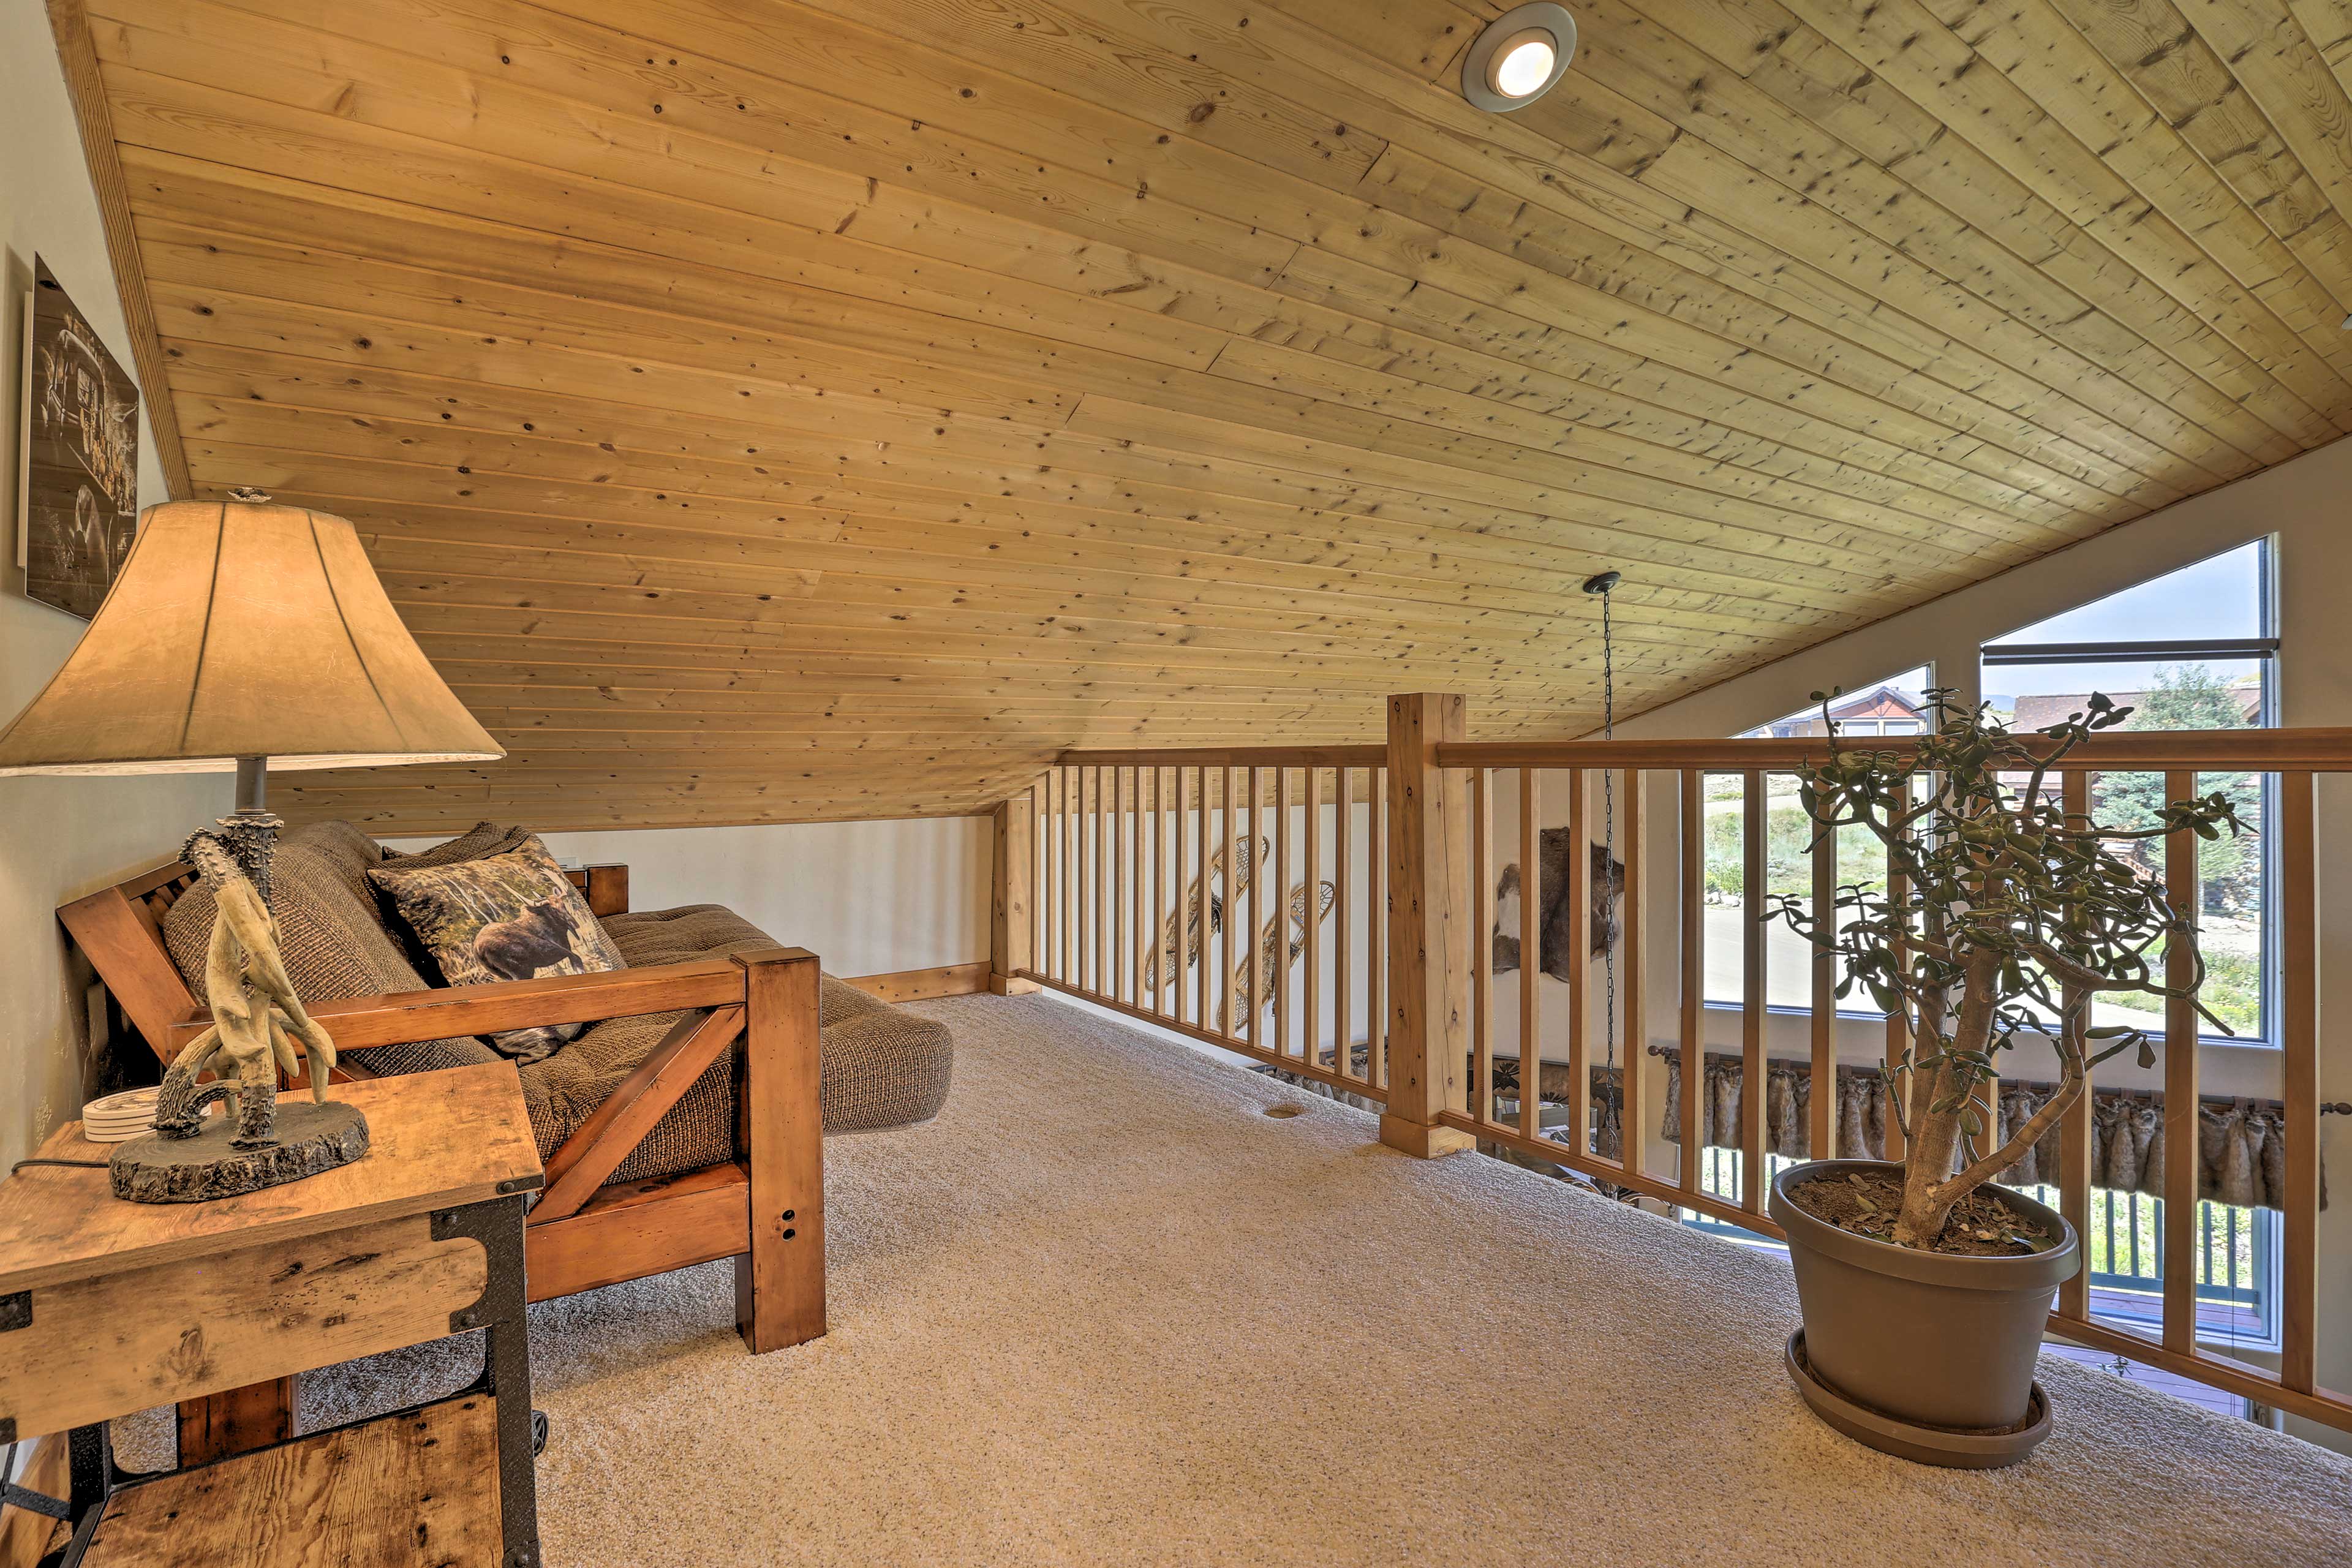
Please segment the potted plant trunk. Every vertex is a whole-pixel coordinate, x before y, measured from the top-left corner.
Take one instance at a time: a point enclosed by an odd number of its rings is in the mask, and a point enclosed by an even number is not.
[[[1885,844],[1896,879],[1886,890],[1842,888],[1832,922],[1783,895],[1765,911],[1842,959],[1841,999],[1858,987],[1906,1024],[1906,1047],[1888,1069],[1889,1114],[1904,1133],[1901,1162],[1829,1160],[1790,1166],[1773,1182],[1769,1212],[1787,1233],[1804,1326],[1789,1342],[1788,1370],[1811,1405],[1831,1424],[1876,1448],[1930,1463],[1982,1468],[2021,1460],[2050,1430],[2050,1410],[2032,1373],[2055,1289],[2082,1266],[2077,1237],[2061,1215],[1993,1182],[2042,1140],[2084,1092],[2095,1064],[2126,1049],[2152,1066],[2154,1042],[2138,1027],[2092,1025],[2094,999],[2120,993],[2194,998],[2203,976],[2192,910],[2173,907],[2160,878],[2133,858],[2139,846],[2184,831],[2209,839],[2241,826],[2225,794],[2169,805],[2158,826],[2112,833],[2063,809],[2053,765],[2094,732],[2121,723],[2131,711],[2094,694],[2085,711],[2029,737],[2013,735],[1982,710],[1957,713],[1934,691],[1935,731],[1897,751],[1841,746],[1832,723],[1827,760],[1798,770],[1801,803],[1820,832],[1865,830]],[[1978,1095],[2021,1041],[2054,1053],[2059,1085],[2033,1116],[2000,1142]],[[2162,949],[2178,942],[2190,952],[2188,985],[2164,984]]]

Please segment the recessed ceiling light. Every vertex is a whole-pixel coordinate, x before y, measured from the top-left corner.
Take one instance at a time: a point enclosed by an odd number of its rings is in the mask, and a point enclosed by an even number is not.
[[[1549,80],[1558,55],[1552,34],[1542,28],[1527,28],[1505,42],[1495,57],[1488,73],[1489,85],[1500,95],[1516,100],[1534,94]]]
[[[1575,21],[1562,5],[1546,3],[1519,5],[1491,23],[1475,37],[1463,59],[1462,89],[1470,102],[1493,111],[1508,112],[1533,101],[1555,85],[1572,61],[1577,39]]]

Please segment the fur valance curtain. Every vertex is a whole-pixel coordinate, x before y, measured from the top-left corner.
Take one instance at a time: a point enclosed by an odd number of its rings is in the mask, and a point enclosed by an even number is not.
[[[2284,1109],[2276,1101],[2206,1102],[2200,1107],[2200,1194],[2232,1205],[2280,1208],[2284,1186]],[[2094,1186],[2163,1197],[2168,1154],[2161,1093],[2097,1089],[2093,1097],[2091,1177]],[[1888,1115],[1886,1077],[1878,1069],[1841,1065],[1836,1071],[1836,1154],[1843,1158],[1884,1158]],[[1812,1088],[1810,1064],[1775,1060],[1768,1064],[1763,1131],[1767,1152],[1798,1159],[1808,1158]],[[1739,1147],[1744,1072],[1739,1057],[1708,1053],[1699,1127],[1706,1145]],[[2046,1103],[2054,1085],[2003,1081],[1998,1106],[1997,1147]],[[2062,1134],[2055,1126],[2002,1181],[2013,1186],[2059,1181]],[[1664,1057],[1669,1070],[1662,1131],[1669,1142],[1680,1142],[1682,1076],[1678,1052]]]

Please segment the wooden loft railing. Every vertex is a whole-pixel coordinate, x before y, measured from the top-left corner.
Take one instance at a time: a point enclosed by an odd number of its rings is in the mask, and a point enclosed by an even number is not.
[[[1381,1141],[1427,1157],[1486,1142],[1777,1239],[1763,1208],[1767,1046],[1765,883],[1768,776],[1822,754],[1822,740],[1468,742],[1460,698],[1418,694],[1390,699],[1386,746],[1069,752],[1030,790],[1000,807],[993,965],[998,976],[1065,993],[1380,1104]],[[2319,1131],[2316,774],[2352,772],[2352,729],[2102,733],[2057,769],[2069,810],[2086,810],[2095,773],[2162,771],[2168,799],[2193,795],[2199,773],[2266,773],[2274,793],[2280,1094],[2286,1142],[2279,1370],[2213,1352],[2198,1340],[2194,1266],[2200,1159],[2167,1160],[2162,1331],[2154,1339],[2094,1319],[2086,1269],[2062,1290],[2051,1331],[2343,1430],[2352,1430],[2352,1398],[2316,1384]],[[1702,1185],[1706,775],[1742,776],[1741,1112],[1742,1192],[1727,1199]],[[1614,1035],[1595,1038],[1592,965],[1571,963],[1564,1005],[1543,994],[1539,837],[1548,814],[1566,818],[1568,895],[1582,951],[1597,793],[1606,785],[1623,871]],[[1644,1135],[1651,1023],[1670,1015],[1682,1083],[1677,1170],[1653,1170]],[[1516,1038],[1499,1040],[1493,943],[1496,872],[1513,858],[1522,869]],[[2198,1150],[2199,1049],[2167,1046],[2162,1065],[2168,1150]],[[1811,957],[1806,1057],[1816,1086],[1834,1083],[1838,1026],[1832,956]],[[2062,1128],[2061,1208],[2088,1237],[2093,1101],[2084,1095]],[[1622,1155],[1601,1152],[1592,1142],[1591,1064],[1614,1046]],[[1542,1124],[1543,1013],[1566,1005],[1564,1126]],[[2196,841],[2178,835],[2165,843],[2164,875],[2177,901],[2198,905]],[[1808,1135],[1813,1157],[1834,1154],[1835,1093],[1813,1093]],[[1835,845],[1813,849],[1810,897],[1818,910],[1836,896]],[[1675,946],[1675,994],[1651,996],[1645,944]],[[1242,953],[1272,942],[1280,943],[1270,987],[1242,977]],[[2194,1009],[2178,999],[2166,1003],[2167,1042],[2198,1040]],[[1507,1100],[1496,1090],[1506,1047],[1518,1056],[1520,1089]],[[1497,821],[1497,782],[1517,797],[1510,822]],[[1885,1024],[1889,1060],[1902,1049],[1899,1016]],[[1188,922],[1198,930],[1199,963],[1186,960]]]
[[[1116,752],[1063,764],[1000,811],[1000,869],[1013,862],[1027,871],[998,902],[996,969],[1375,1100],[1385,1095],[1375,1020],[1382,1008],[1381,858],[1378,853],[1382,747],[1335,750],[1260,749],[1181,752]],[[1334,801],[1369,805],[1369,833],[1359,833],[1349,804],[1328,820],[1321,805]],[[1254,945],[1274,984],[1251,985],[1240,974]],[[1320,1021],[1328,1013],[1345,1048],[1320,1049]],[[1264,960],[1267,942],[1282,944],[1279,963]],[[1360,837],[1367,864],[1356,866]]]

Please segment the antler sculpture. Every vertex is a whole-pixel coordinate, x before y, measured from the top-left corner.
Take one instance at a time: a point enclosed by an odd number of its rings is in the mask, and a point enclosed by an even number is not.
[[[168,1139],[196,1136],[204,1109],[216,1100],[234,1096],[239,1125],[231,1142],[241,1149],[276,1143],[277,1069],[297,1074],[304,1066],[289,1035],[300,1038],[307,1055],[313,1101],[322,1103],[337,1052],[328,1033],[308,1015],[283,967],[273,916],[226,844],[211,831],[198,831],[188,839],[182,855],[215,889],[217,910],[206,959],[206,985],[214,1023],[186,1047],[168,1069],[158,1100],[156,1131]],[[215,1082],[200,1086],[196,1080],[206,1070],[218,1074]]]

